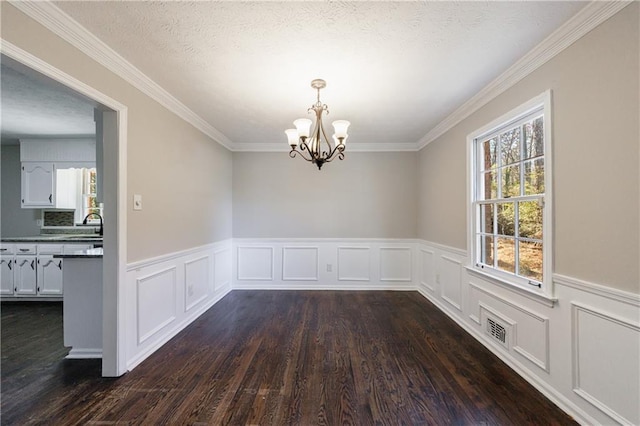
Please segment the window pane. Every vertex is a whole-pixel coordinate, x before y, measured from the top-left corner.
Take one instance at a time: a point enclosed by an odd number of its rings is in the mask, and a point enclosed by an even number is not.
[[[545,190],[544,181],[544,158],[539,158],[524,163],[524,180],[525,182],[524,195],[530,195],[543,194]]]
[[[543,121],[543,117],[540,117],[525,124],[524,159],[537,157],[544,155],[544,142]]]
[[[543,211],[542,207],[538,201],[523,201],[518,203],[519,223],[519,236],[521,237],[535,239],[542,239],[543,235]]]
[[[501,169],[502,175],[501,184],[502,194],[502,198],[509,198],[515,196],[520,196],[520,165],[513,165]]]
[[[480,227],[479,231],[483,233],[487,233],[492,234],[494,233],[494,223],[493,219],[494,215],[493,213],[494,209],[494,204],[484,204],[480,206]]]
[[[514,239],[505,238],[497,237],[497,263],[498,269],[500,269],[508,272],[515,273],[515,243]]]
[[[497,205],[497,218],[498,234],[512,236],[514,236],[515,224],[514,203],[501,203]]]
[[[520,160],[521,129],[519,126],[500,135],[500,145],[501,165],[511,164]]]
[[[543,264],[542,243],[533,242],[519,241],[519,275],[528,278],[533,279],[538,281],[542,281],[543,275],[542,277]]]
[[[497,138],[493,138],[482,142],[481,147],[481,170],[494,169],[497,165],[497,157],[496,153],[497,149]]]
[[[497,175],[496,171],[481,172],[481,181],[479,186],[479,190],[478,199],[483,200],[488,200],[497,198]]]
[[[480,240],[480,262],[487,265],[492,266],[494,265],[494,236],[479,236]]]

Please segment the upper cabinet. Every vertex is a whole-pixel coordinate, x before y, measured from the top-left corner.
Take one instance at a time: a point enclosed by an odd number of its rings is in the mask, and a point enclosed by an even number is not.
[[[44,162],[27,162],[22,163],[21,174],[21,184],[22,198],[21,203],[23,208],[33,208],[54,207],[55,203],[56,175],[54,163]]]
[[[75,180],[61,170],[76,168],[92,168],[96,166],[96,139],[20,139],[21,179],[22,208],[76,208],[75,189]],[[68,183],[74,185],[72,189]]]

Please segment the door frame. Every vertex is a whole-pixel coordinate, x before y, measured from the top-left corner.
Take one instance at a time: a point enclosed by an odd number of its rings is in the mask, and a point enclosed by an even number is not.
[[[126,333],[125,296],[127,245],[127,144],[128,107],[24,50],[5,40],[0,37],[0,52],[10,58],[54,80],[113,111],[104,111],[104,143],[103,147],[104,161],[104,175],[103,180],[105,211],[105,224],[103,266],[103,324],[102,375],[106,377],[116,377],[126,373]]]

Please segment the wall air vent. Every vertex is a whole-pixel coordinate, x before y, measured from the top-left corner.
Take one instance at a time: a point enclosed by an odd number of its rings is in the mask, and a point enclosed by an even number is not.
[[[507,344],[507,337],[506,328],[491,318],[487,318],[486,323],[486,330],[487,334],[491,336],[503,345],[506,346]]]

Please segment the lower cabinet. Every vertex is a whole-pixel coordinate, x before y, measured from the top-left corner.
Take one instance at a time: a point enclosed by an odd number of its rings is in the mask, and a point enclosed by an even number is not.
[[[14,281],[14,295],[33,296],[37,294],[37,278],[36,265],[37,257],[29,255],[17,255],[15,258]]]
[[[14,276],[15,260],[13,255],[0,255],[0,295],[14,295]]]
[[[39,295],[62,296],[63,292],[63,277],[62,270],[63,260],[58,258],[53,258],[53,256],[42,255],[37,258],[37,292]]]
[[[53,256],[58,254],[73,253],[78,250],[82,250],[93,247],[88,244],[54,244],[50,243],[42,244],[12,244],[0,243],[0,295],[4,298],[49,298],[58,298],[63,296],[64,285],[63,278],[64,260]]]

